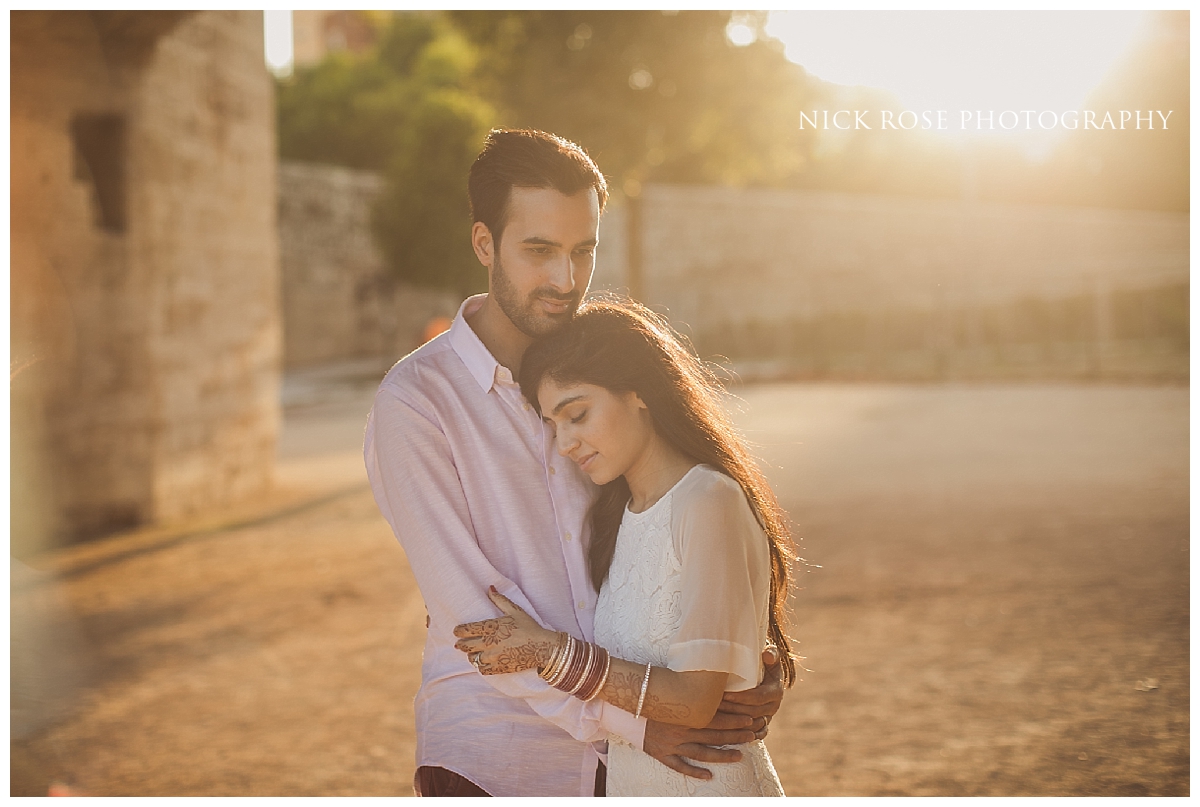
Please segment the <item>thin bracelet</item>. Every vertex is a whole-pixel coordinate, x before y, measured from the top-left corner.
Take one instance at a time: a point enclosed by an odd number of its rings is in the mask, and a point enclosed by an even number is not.
[[[611,657],[607,650],[597,646],[596,657],[596,662],[584,686],[576,696],[585,701],[589,701],[595,697],[602,687],[608,672]]]
[[[594,689],[587,698],[583,700],[590,701],[599,695],[606,683],[610,671],[611,655],[605,652],[605,658],[603,671]]]
[[[557,687],[571,662],[574,652],[574,644],[573,637],[568,636],[565,649],[560,656],[559,664],[553,672],[547,679],[551,686]]]
[[[562,638],[560,633],[556,633],[556,642],[552,648],[545,664],[541,668],[537,670],[539,676],[545,680],[557,661],[562,645]]]
[[[572,642],[573,654],[570,664],[564,670],[562,675],[556,683],[555,687],[565,692],[569,692],[576,682],[581,672],[581,666],[586,662],[586,644],[582,640],[573,638]]]
[[[647,663],[646,669],[635,713],[635,717],[640,717],[642,710],[647,690],[649,677],[652,664],[651,663]]]
[[[563,651],[561,635],[556,633],[556,642],[554,647],[552,648],[550,656],[545,665],[538,670],[538,675],[544,680],[549,681]]]
[[[568,690],[568,694],[575,695],[582,687],[587,678],[594,662],[594,646],[590,643],[584,643],[585,654],[583,658],[583,663],[580,668],[579,676],[579,680]]]
[[[568,639],[568,652],[563,664],[559,671],[553,686],[558,687],[570,676],[571,671],[576,663],[576,657],[579,651],[578,643],[573,636]]]
[[[552,685],[557,678],[566,662],[571,645],[571,637],[563,631],[560,635],[560,641],[556,657],[555,664],[547,670],[543,678]]]

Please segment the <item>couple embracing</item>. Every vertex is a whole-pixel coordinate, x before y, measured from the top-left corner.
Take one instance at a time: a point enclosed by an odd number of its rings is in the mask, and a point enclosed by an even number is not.
[[[429,613],[421,686],[416,698],[418,795],[571,796],[612,795],[784,795],[762,738],[797,670],[784,627],[791,547],[784,513],[721,406],[718,382],[663,319],[632,301],[582,298],[590,281],[607,189],[604,176],[581,148],[561,138],[532,130],[493,130],[469,175],[473,249],[489,274],[489,293],[465,300],[450,329],[394,365],[379,388],[365,434],[365,459],[375,499],[405,550]]]

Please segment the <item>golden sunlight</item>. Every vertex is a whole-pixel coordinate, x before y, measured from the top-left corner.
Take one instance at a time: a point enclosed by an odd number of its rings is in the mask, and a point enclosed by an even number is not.
[[[787,57],[820,78],[836,84],[875,87],[892,92],[908,110],[948,110],[954,122],[950,134],[978,130],[959,126],[961,110],[1060,112],[1081,109],[1088,95],[1140,31],[1144,21],[1144,12],[1068,11],[975,12],[913,11],[772,11],[764,32],[785,44]]]

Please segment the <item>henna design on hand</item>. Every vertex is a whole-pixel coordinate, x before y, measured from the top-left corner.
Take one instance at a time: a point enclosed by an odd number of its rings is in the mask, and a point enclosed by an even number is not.
[[[553,648],[553,642],[543,641],[528,641],[524,644],[513,647],[503,647],[496,651],[485,651],[485,659],[493,652],[497,655],[489,662],[481,662],[478,669],[483,675],[501,675],[505,673],[519,673],[523,670],[533,670],[545,665]]]
[[[498,618],[490,619],[479,623],[479,632],[482,643],[486,646],[496,645],[511,637],[517,627],[516,621],[511,615]]]
[[[529,669],[535,669],[544,665],[548,660],[551,648],[550,643],[528,642],[521,645],[501,650],[494,664],[490,666],[497,673],[517,672]]]
[[[668,702],[656,696],[648,694],[643,705],[643,715],[656,720],[678,722],[685,720],[691,713],[691,707],[685,704]]]
[[[644,676],[644,672],[626,673],[615,671],[610,674],[602,691],[603,699],[622,710],[632,713],[636,711]],[[686,704],[670,702],[648,692],[644,701],[641,715],[650,719],[662,721],[684,721],[691,713],[691,707]]]
[[[465,640],[455,644],[456,648],[468,654],[468,659],[477,651],[480,655],[480,663],[476,668],[483,674],[487,675],[511,673],[540,668],[547,663],[556,641],[538,641],[530,639],[521,644],[509,647],[501,647],[489,650],[477,650],[483,640]]]
[[[640,690],[642,678],[641,674],[629,674],[613,671],[607,680],[603,689],[603,698],[611,704],[631,713],[635,712]]]

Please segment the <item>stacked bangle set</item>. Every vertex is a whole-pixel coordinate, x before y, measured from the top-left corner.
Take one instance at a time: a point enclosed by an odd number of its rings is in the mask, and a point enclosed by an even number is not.
[[[551,653],[546,665],[539,671],[539,675],[553,687],[586,701],[594,699],[604,687],[610,670],[611,658],[607,650],[594,644],[575,638],[564,632],[558,632],[559,641]]]

